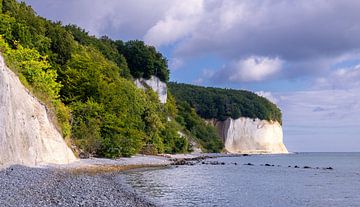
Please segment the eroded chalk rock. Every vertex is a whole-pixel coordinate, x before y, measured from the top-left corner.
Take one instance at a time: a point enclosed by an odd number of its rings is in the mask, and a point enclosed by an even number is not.
[[[288,153],[287,149],[283,143],[283,133],[281,125],[276,121],[269,121],[242,117],[237,119],[228,118],[227,120],[223,121],[212,121],[217,128],[225,144],[225,148],[228,152],[233,153]]]
[[[164,104],[167,100],[167,87],[166,83],[161,81],[158,77],[154,76],[150,76],[152,77],[149,79],[140,78],[135,80],[135,84],[138,88],[145,89],[149,87],[150,88],[158,94],[160,102]]]
[[[19,79],[5,64],[2,56],[0,54],[0,166],[4,166],[8,165],[17,164],[32,166],[51,163],[56,164],[66,164],[76,160],[76,158],[71,150],[66,144],[61,135],[49,118],[46,107],[35,98],[29,92],[21,83]]]

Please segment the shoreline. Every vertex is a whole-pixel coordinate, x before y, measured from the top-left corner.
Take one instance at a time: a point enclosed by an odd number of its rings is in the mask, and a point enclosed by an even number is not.
[[[72,163],[63,165],[43,165],[42,167],[55,169],[77,174],[85,173],[90,174],[105,173],[118,172],[136,169],[147,168],[165,167],[173,165],[183,165],[194,161],[198,162],[203,160],[208,159],[223,157],[235,157],[250,156],[250,154],[236,154],[214,153],[203,153],[199,154],[171,154],[149,155],[144,155],[140,154],[127,158],[122,157],[117,159],[98,158],[94,158],[80,159]]]
[[[169,166],[173,163],[168,156],[154,156],[138,155],[130,158],[121,158],[114,160],[98,158],[80,160],[66,165],[43,165],[32,167],[28,167],[20,165],[3,166],[0,170],[0,186],[2,186],[0,193],[0,206],[8,207],[15,206],[46,206],[50,207],[61,206],[106,206],[153,207],[159,205],[152,202],[144,196],[138,193],[126,183],[118,172],[128,170],[144,168]],[[183,158],[196,157],[199,155],[176,155],[177,158],[181,157]]]
[[[0,206],[8,207],[17,206],[29,206],[40,207],[44,206],[51,207],[62,206],[66,207],[79,206],[107,206],[111,207],[115,206],[142,207],[152,207],[159,206],[150,201],[145,197],[137,193],[131,188],[121,179],[113,173],[102,173],[92,174],[82,173],[76,174],[54,168],[33,168],[17,165],[12,166],[0,171],[0,186],[2,186],[0,193]]]
[[[144,155],[137,155],[130,158],[120,158],[115,160],[99,158],[82,159],[72,163],[64,165],[42,165],[34,167],[28,167],[20,165],[14,165],[5,167],[0,169],[0,185],[2,188],[0,191],[0,206],[68,206],[131,206],[148,207],[159,206],[140,194],[135,192],[125,181],[119,172],[136,169],[165,167],[173,165],[192,165],[196,163],[202,162],[207,159],[223,157],[231,157],[248,156],[246,154],[203,153],[205,154],[183,154],[169,155],[167,154],[154,156]]]
[[[200,160],[223,157],[240,157],[244,156],[267,155],[286,155],[286,154],[256,153],[195,153],[193,154],[169,154],[149,155],[139,154],[129,157],[121,157],[116,159],[104,158],[93,158],[79,159],[73,162],[66,164],[47,164],[43,163],[36,166],[29,166],[20,164],[0,165],[0,172],[7,169],[17,165],[26,167],[30,168],[51,169],[68,172],[81,173],[106,173],[119,171],[123,171],[142,168],[155,167],[161,167],[173,165],[179,165],[178,162],[181,161],[193,161]],[[294,154],[292,153],[286,153],[289,154]]]

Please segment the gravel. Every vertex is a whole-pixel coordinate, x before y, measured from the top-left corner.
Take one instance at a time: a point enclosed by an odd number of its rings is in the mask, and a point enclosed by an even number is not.
[[[137,194],[122,181],[115,177],[119,177],[119,173],[115,175],[111,173],[105,173],[92,175],[83,173],[72,173],[64,170],[44,168],[32,168],[16,165],[0,171],[0,207],[29,207],[44,206],[48,207],[57,206],[69,206],[73,207],[80,206],[88,207],[97,206],[123,206],[140,207],[157,206],[145,198]]]

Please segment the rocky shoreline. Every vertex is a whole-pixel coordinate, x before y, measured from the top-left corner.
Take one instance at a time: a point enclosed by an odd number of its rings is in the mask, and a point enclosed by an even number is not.
[[[150,207],[159,205],[153,203],[142,196],[136,193],[123,181],[119,177],[118,172],[138,168],[167,166],[174,162],[168,155],[158,156],[149,156],[140,155],[130,158],[122,158],[115,160],[97,158],[80,160],[76,162],[66,165],[53,165],[39,166],[34,168],[18,165],[9,166],[7,167],[3,166],[0,170],[0,207],[30,207],[45,206],[50,207],[61,206],[68,207],[109,206]],[[181,158],[198,157],[198,155],[175,155],[175,157]]]
[[[129,158],[120,158],[115,160],[96,158],[79,160],[70,164],[64,165],[50,165],[33,167],[29,167],[18,165],[9,166],[0,168],[0,207],[30,207],[45,206],[49,207],[62,206],[77,206],[81,207],[96,206],[126,206],[137,207],[159,206],[151,202],[144,197],[136,193],[123,181],[119,177],[119,171],[148,167],[159,167],[168,166],[173,164],[177,165],[182,160],[194,162],[198,162],[205,159],[218,157],[227,155],[221,154],[181,154],[176,155],[172,155],[150,156],[140,155]]]
[[[63,170],[46,168],[32,168],[16,165],[0,171],[0,206],[5,207],[22,207],[45,206],[49,207],[62,206],[77,207],[100,206],[124,206],[147,207],[158,206],[149,201],[145,198],[137,194],[125,184],[118,180],[110,173],[101,173],[94,175],[84,173],[76,174]]]

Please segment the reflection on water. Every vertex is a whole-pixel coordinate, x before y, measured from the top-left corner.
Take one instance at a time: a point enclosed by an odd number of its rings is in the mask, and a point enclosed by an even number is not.
[[[360,153],[302,153],[286,155],[261,155],[245,157],[238,157],[216,158],[227,165],[207,165],[183,166],[149,170],[131,171],[124,173],[126,181],[140,193],[165,206],[274,206],[278,207],[301,206],[360,206]],[[322,168],[332,166],[335,170],[326,170]],[[251,162],[254,166],[243,165]],[[307,165],[312,169],[303,169]],[[301,168],[294,168],[295,164]],[[234,161],[239,165],[233,165]],[[275,166],[264,166],[270,164]]]

